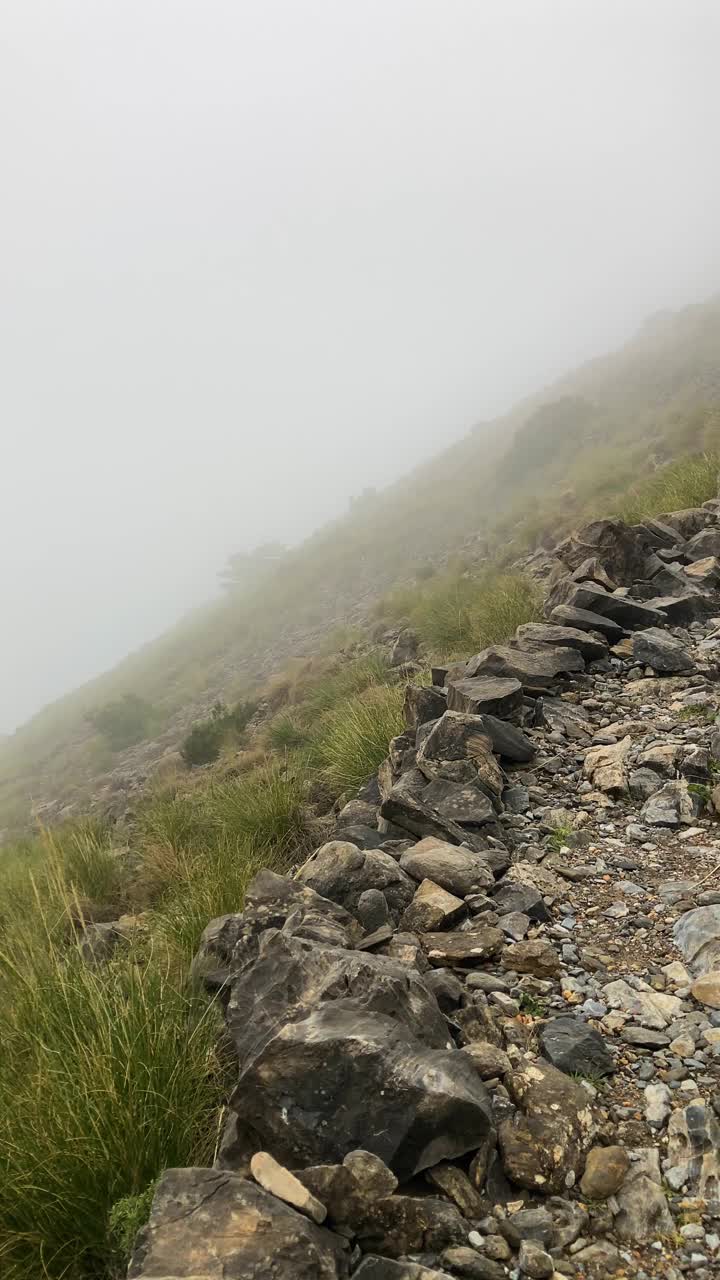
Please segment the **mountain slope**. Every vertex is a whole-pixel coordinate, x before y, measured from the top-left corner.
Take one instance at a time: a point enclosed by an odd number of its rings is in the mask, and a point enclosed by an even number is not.
[[[45,800],[75,799],[111,770],[144,767],[176,744],[191,723],[217,699],[238,697],[292,655],[317,651],[333,628],[364,619],[375,595],[413,574],[425,560],[441,564],[466,544],[473,555],[495,554],[507,562],[551,532],[561,532],[583,514],[603,511],[636,480],[675,455],[714,447],[720,436],[720,297],[709,302],[651,318],[633,339],[615,352],[594,359],[521,403],[503,418],[480,424],[465,437],[388,488],[357,500],[346,516],[314,534],[250,590],[195,613],[107,673],[43,710],[0,746],[0,826],[15,826]],[[151,703],[161,728],[150,749],[142,744],[114,756],[86,719],[95,708],[129,692]]]

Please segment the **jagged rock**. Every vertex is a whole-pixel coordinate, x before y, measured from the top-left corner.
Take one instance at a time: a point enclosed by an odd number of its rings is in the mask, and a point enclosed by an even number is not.
[[[522,785],[517,785],[504,789],[501,797],[504,808],[511,813],[516,814],[526,814],[530,808],[530,797],[529,788]]]
[[[652,1128],[659,1129],[663,1127],[671,1109],[671,1095],[668,1086],[663,1082],[647,1085],[644,1091],[645,1105],[645,1118],[648,1125]]]
[[[408,685],[406,689],[403,710],[404,723],[408,729],[417,729],[419,726],[438,719],[443,716],[447,708],[446,696],[436,689],[423,686]]]
[[[406,1030],[432,1048],[445,1048],[449,1043],[446,1025],[435,1000],[416,970],[407,968],[390,957],[317,945],[279,932],[268,931],[260,940],[259,946],[242,953],[239,947],[235,954],[235,972],[226,1012],[227,1026],[235,1044],[241,1074],[289,1020],[306,1016],[322,1005],[337,999],[351,999],[362,1011],[388,1014],[402,1024]]]
[[[266,1280],[344,1280],[349,1274],[349,1258],[346,1242],[249,1181],[229,1172],[202,1168],[168,1169],[161,1177],[156,1188],[149,1223],[140,1231],[129,1267],[128,1280],[144,1280],[153,1277],[170,1280]]]
[[[595,583],[575,583],[569,578],[555,586],[549,594],[545,605],[546,615],[553,621],[557,621],[553,610],[562,605],[577,610],[584,610],[610,619],[626,630],[662,625],[664,620],[663,614],[630,596],[610,593]]]
[[[325,943],[330,946],[351,947],[362,937],[362,930],[357,920],[338,903],[317,893],[314,889],[264,868],[255,875],[246,892],[243,913],[227,915],[211,920],[203,932],[193,966],[195,973],[202,973],[211,967],[224,969],[231,965],[233,953],[240,942],[256,938],[267,929],[282,929],[297,936]]]
[[[671,743],[656,744],[638,755],[638,766],[647,767],[669,776],[673,776],[678,756],[678,745]]]
[[[647,800],[641,812],[641,822],[651,826],[675,827],[692,823],[694,815],[692,799],[688,791],[688,783],[684,778],[667,782]]]
[[[512,1068],[507,1054],[498,1046],[487,1041],[478,1040],[472,1042],[464,1047],[461,1052],[470,1058],[481,1079],[485,1081],[504,1076]]]
[[[337,828],[341,831],[358,825],[373,827],[376,823],[379,806],[360,799],[354,799],[347,802],[338,813],[336,819]],[[374,837],[377,841],[377,832]]]
[[[604,1200],[617,1193],[624,1181],[630,1166],[630,1161],[625,1148],[618,1146],[594,1147],[588,1153],[580,1186],[581,1194],[592,1200]]]
[[[633,657],[636,661],[652,668],[657,672],[669,674],[695,671],[695,663],[684,645],[669,632],[654,627],[633,633],[632,642]]]
[[[704,973],[693,982],[691,988],[691,993],[694,999],[706,1006],[713,1009],[720,1009],[720,970],[715,969]]]
[[[318,849],[296,873],[296,880],[308,886],[324,897],[340,905],[350,912],[354,912],[361,894],[368,889],[378,889],[383,892],[391,912],[398,915],[408,906],[415,888],[391,855],[380,850],[360,850],[354,845],[341,841],[332,841]]]
[[[257,1152],[251,1157],[250,1170],[255,1181],[265,1190],[279,1199],[299,1210],[319,1225],[325,1221],[327,1214],[325,1206],[288,1170],[283,1167],[266,1152]]]
[[[617,1274],[622,1261],[618,1248],[608,1240],[599,1240],[584,1247],[573,1255],[573,1262],[582,1268],[582,1274],[592,1280],[605,1280]]]
[[[645,603],[650,607],[661,613],[669,625],[688,625],[702,617],[705,609],[705,597],[697,589],[692,588],[673,596],[662,595],[648,599]]]
[[[504,939],[500,930],[490,926],[477,927],[472,930],[453,933],[426,933],[421,940],[427,957],[431,964],[443,966],[466,965],[484,961],[495,958],[502,950]]]
[[[504,1078],[509,1094],[518,1109],[514,1116],[502,1121],[498,1129],[498,1139],[504,1172],[518,1186],[548,1195],[563,1192],[580,1173],[585,1153],[592,1140],[594,1128],[589,1096],[583,1087],[542,1060],[534,1060]]]
[[[350,1151],[360,1148],[377,1154],[401,1180],[443,1159],[450,1159],[478,1147],[492,1126],[490,1103],[476,1072],[458,1051],[431,1050],[391,1016],[366,1011],[359,999],[341,999],[321,1006],[300,1020],[284,1023],[274,1036],[255,1052],[242,1070],[231,1104],[242,1122],[290,1167],[339,1162]]]
[[[714,526],[701,529],[688,540],[683,550],[685,555],[693,562],[697,562],[707,558],[720,557],[720,527]]]
[[[449,844],[430,836],[404,852],[400,859],[400,869],[415,881],[430,880],[439,885],[448,892],[463,898],[472,893],[484,891],[493,885],[494,878],[486,857],[481,853]]]
[[[417,756],[418,768],[429,776],[435,776],[434,767],[437,762],[485,760],[489,749],[514,762],[527,763],[534,757],[534,747],[527,737],[515,726],[494,716],[470,714],[456,711],[447,711],[434,724],[420,746]]]
[[[558,975],[560,971],[560,958],[552,944],[543,939],[534,939],[511,944],[506,949],[502,958],[502,964],[506,969],[543,978],[550,978]]]
[[[412,901],[400,921],[400,927],[407,930],[423,932],[441,929],[451,925],[468,912],[463,900],[448,892],[428,878],[421,882]]]
[[[509,913],[522,912],[532,920],[540,922],[546,921],[551,918],[549,910],[539,890],[529,885],[514,882],[505,878],[498,885],[493,895],[493,904],[497,912],[501,917]]]
[[[512,883],[533,887],[546,898],[554,899],[562,895],[565,890],[565,885],[558,875],[547,866],[524,862],[516,862],[511,865],[503,879],[503,884]]]
[[[467,1238],[467,1223],[455,1207],[444,1200],[432,1197],[418,1197],[395,1195],[375,1204],[358,1226],[357,1239],[364,1251],[370,1251],[397,1257],[408,1254],[429,1253],[437,1254],[450,1245],[457,1244]]]
[[[609,618],[587,609],[582,609],[565,604],[561,604],[551,609],[548,616],[550,622],[562,626],[566,626],[586,632],[596,632],[605,637],[608,642],[615,643],[622,639],[624,633],[623,626]]]
[[[642,1174],[626,1181],[616,1196],[618,1209],[613,1226],[619,1239],[634,1243],[644,1243],[674,1233],[674,1222],[662,1189],[656,1182]]]
[[[395,826],[419,838],[434,837],[444,841],[470,844],[473,848],[481,849],[485,847],[485,843],[481,835],[474,835],[448,817],[444,817],[440,812],[429,803],[425,803],[423,797],[409,794],[399,787],[394,787],[381,806],[381,817]]]
[[[425,1176],[428,1181],[446,1195],[466,1218],[475,1219],[482,1217],[485,1211],[485,1203],[465,1173],[455,1165],[444,1162],[427,1170]]]
[[[442,1255],[441,1260],[443,1266],[449,1268],[453,1276],[459,1277],[463,1280],[506,1280],[507,1274],[506,1268],[487,1256],[478,1254],[475,1250],[465,1246],[447,1248]]]
[[[628,736],[617,743],[592,747],[586,754],[583,767],[583,773],[599,790],[612,795],[623,795],[627,790],[627,782],[625,774],[625,761],[632,745],[632,738]]]
[[[691,585],[711,591],[717,587],[720,580],[720,560],[715,555],[700,559],[685,567],[684,572]]]
[[[672,1112],[668,1125],[667,1163],[677,1172],[677,1184],[685,1185],[693,1193],[709,1200],[717,1200],[720,1196],[720,1125],[714,1113],[701,1098]]]
[[[103,963],[112,957],[117,948],[128,944],[128,936],[124,931],[117,927],[117,921],[109,922],[89,922],[77,933],[77,942],[78,948],[84,960],[90,965]]]
[[[367,889],[360,894],[355,910],[356,916],[367,931],[374,931],[389,923],[390,915],[388,904],[383,892],[378,889]]]
[[[620,519],[600,519],[589,523],[574,532],[556,548],[556,554],[571,570],[575,570],[590,558],[597,560],[605,573],[618,585],[630,585],[636,578],[641,576],[646,553],[646,541],[637,531]]]
[[[673,927],[673,937],[687,964],[693,974],[701,974],[720,967],[720,905],[711,905],[696,908],[683,914]]]
[[[628,777],[628,788],[633,799],[644,802],[661,788],[663,784],[660,775],[651,768],[640,768],[631,771]]]
[[[519,680],[524,690],[541,691],[554,686],[559,676],[583,671],[585,667],[584,658],[575,648],[553,648],[544,645],[519,647],[508,646],[491,646],[473,656],[466,666],[467,678],[488,677]]]
[[[447,1015],[452,1014],[460,1003],[464,993],[464,986],[450,970],[442,969],[431,969],[424,976],[424,981],[429,990],[434,994],[442,1011]]]
[[[581,741],[587,741],[589,733],[592,728],[588,712],[581,706],[558,698],[546,696],[542,702],[542,721],[552,729],[560,732],[569,738]]]
[[[539,1040],[543,1055],[558,1069],[568,1074],[580,1073],[591,1076],[611,1074],[615,1069],[614,1060],[601,1034],[578,1019],[570,1016],[563,1016],[549,1020],[540,1030]]]
[[[417,634],[409,628],[405,628],[399,635],[393,647],[390,662],[391,667],[403,666],[413,661],[418,656],[419,642]]]
[[[530,1280],[546,1280],[553,1275],[555,1270],[553,1259],[537,1240],[528,1239],[521,1242],[519,1252],[518,1263],[521,1274],[530,1277]]]
[[[700,507],[694,507],[660,515],[658,520],[676,531],[680,539],[685,540],[689,539],[706,527],[713,519],[712,513]]]
[[[515,1211],[507,1218],[499,1222],[499,1229],[512,1248],[517,1250],[523,1240],[534,1240],[544,1245],[548,1245],[552,1239],[553,1231],[553,1215],[544,1204],[538,1204],[531,1207],[523,1208]]]
[[[393,1194],[398,1184],[397,1178],[381,1159],[369,1152],[357,1150],[349,1153],[341,1164],[310,1167],[297,1171],[297,1179],[315,1198],[327,1208],[328,1222],[344,1235],[355,1235],[358,1223],[362,1221],[374,1204]]]
[[[479,826],[496,821],[496,812],[494,806],[478,782],[454,783],[439,778],[427,785],[422,794],[423,804],[430,807],[444,819],[459,825],[469,824]]]
[[[447,705],[449,710],[476,715],[489,715],[501,719],[517,719],[523,702],[522,685],[518,679],[497,678],[490,676],[479,676],[475,678],[466,677],[448,681]]]
[[[619,584],[610,577],[596,556],[591,556],[583,561],[570,575],[574,581],[595,581],[610,591],[615,590]]]
[[[586,662],[597,661],[607,656],[608,647],[607,640],[601,636],[594,636],[587,631],[567,626],[555,625],[547,623],[526,623],[518,627],[516,634],[518,641],[531,645],[542,644],[551,646],[577,649]]]
[[[607,983],[602,989],[603,998],[609,1008],[621,1011],[645,1027],[655,1030],[661,1031],[680,1015],[682,1008],[682,1002],[678,997],[654,990],[646,983],[638,983],[639,989],[632,988],[623,978]]]

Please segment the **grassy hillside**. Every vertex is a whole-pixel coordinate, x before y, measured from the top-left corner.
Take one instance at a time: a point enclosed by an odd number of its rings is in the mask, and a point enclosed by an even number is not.
[[[48,707],[0,746],[0,828],[17,826],[47,798],[81,799],[99,778],[124,769],[150,769],[164,749],[171,749],[219,697],[230,702],[248,693],[291,656],[317,652],[334,630],[366,619],[374,597],[457,554],[470,566],[488,556],[506,564],[540,541],[587,517],[633,500],[632,490],[674,457],[715,450],[720,438],[720,298],[654,318],[622,349],[592,361],[522,403],[503,419],[481,424],[456,444],[394,485],[355,503],[345,517],[315,534],[250,589],[195,614],[108,673]],[[128,694],[145,701],[156,747],[149,753],[138,743],[116,751],[87,719],[102,706]]]

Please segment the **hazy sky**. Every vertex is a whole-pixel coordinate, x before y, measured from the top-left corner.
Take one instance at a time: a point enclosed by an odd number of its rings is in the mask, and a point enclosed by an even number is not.
[[[720,287],[720,176],[718,169],[720,2],[698,0],[4,0],[0,18],[1,221],[0,730],[8,730],[46,701],[111,664],[213,591],[215,575],[229,552],[272,538],[295,540],[338,512],[366,484],[382,485],[547,378],[626,337],[649,311],[700,299]]]

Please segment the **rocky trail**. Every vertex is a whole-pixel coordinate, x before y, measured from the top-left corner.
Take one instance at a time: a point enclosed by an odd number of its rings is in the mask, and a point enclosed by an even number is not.
[[[157,1187],[150,1223],[140,1234],[128,1275],[157,1280],[422,1280],[694,1275],[699,1280],[720,1274],[720,733],[717,721],[720,650],[720,501],[634,526],[599,521],[525,566],[544,580],[546,622],[521,627],[515,640],[433,673],[432,688],[413,683],[412,639],[407,637],[406,732],[394,740],[376,778],[338,814],[335,835],[288,878],[264,870],[252,881],[242,913],[210,922],[194,965],[212,997],[221,1001],[239,1070],[214,1168],[168,1170]]]

